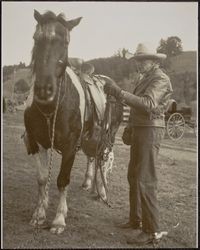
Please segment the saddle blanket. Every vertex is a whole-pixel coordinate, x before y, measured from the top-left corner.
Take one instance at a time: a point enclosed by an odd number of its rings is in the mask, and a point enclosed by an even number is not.
[[[79,94],[80,99],[80,103],[79,107],[81,115],[82,128],[83,128],[84,122],[85,111],[86,105],[85,98],[85,94],[79,79],[78,77],[70,67],[67,67],[66,70],[67,73],[72,81],[72,82],[76,88]]]

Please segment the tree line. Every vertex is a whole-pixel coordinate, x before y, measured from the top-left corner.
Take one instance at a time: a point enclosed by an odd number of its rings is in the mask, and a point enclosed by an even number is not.
[[[30,64],[29,66],[26,66],[26,64],[22,62],[18,63],[20,64],[9,65],[7,66],[6,64],[3,68],[3,79],[4,83],[5,81],[10,79],[10,77],[14,72],[15,71],[20,70],[18,69],[30,68]]]
[[[116,83],[126,90],[131,90],[131,82],[133,81],[134,77],[137,72],[137,68],[134,60],[126,60],[126,53],[130,51],[125,48],[118,50],[113,56],[106,58],[98,58],[88,61],[90,63],[95,67],[95,74],[101,74],[106,75],[110,77],[116,81]],[[161,66],[169,75],[176,88],[176,87],[180,88],[184,86],[185,92],[188,92],[188,87],[192,84],[196,86],[195,72],[185,72],[177,74],[176,72],[171,72],[171,62],[174,56],[181,54],[183,50],[182,42],[180,38],[176,36],[172,36],[165,39],[161,39],[157,48],[157,53],[163,53],[167,55],[167,59],[166,59]],[[25,63],[20,62],[18,65],[3,66],[3,81],[6,81],[14,72],[16,70],[23,68],[30,68],[30,65],[26,67]],[[23,92],[23,88],[25,88],[24,92],[27,91],[27,84],[21,78],[20,82],[16,83],[16,86],[21,86],[21,88],[17,88],[19,92]],[[194,90],[191,98],[194,99],[195,95]],[[181,82],[182,86],[179,86]]]
[[[100,58],[87,61],[95,66],[95,73],[100,74],[104,74],[109,76],[115,80],[116,82],[120,82],[122,79],[126,78],[130,78],[132,74],[137,71],[136,65],[135,65],[134,61],[126,59],[126,55],[129,51],[125,48],[121,49],[119,49],[117,53],[115,53],[112,57],[108,58]],[[183,49],[182,44],[182,42],[180,38],[176,36],[172,36],[165,39],[167,40],[161,39],[159,44],[157,48],[157,52],[159,53],[163,53],[167,55],[167,59],[165,60],[161,66],[166,70],[164,71],[168,71],[170,70],[171,62],[172,57],[176,56],[182,53]]]

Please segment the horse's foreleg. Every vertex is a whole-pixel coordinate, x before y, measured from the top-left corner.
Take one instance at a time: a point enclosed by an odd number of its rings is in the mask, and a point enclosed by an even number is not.
[[[66,219],[68,210],[66,198],[67,196],[67,188],[60,188],[59,192],[60,192],[59,202],[58,205],[56,215],[52,223],[52,226],[50,230],[53,233],[59,234],[63,232],[65,228],[66,225],[65,220]]]
[[[46,218],[46,211],[48,207],[48,193],[45,192],[45,187],[47,182],[48,172],[47,165],[48,161],[48,157],[47,150],[46,150],[40,146],[39,149],[40,147],[39,153],[36,153],[34,156],[36,160],[37,166],[37,172],[38,192],[38,203],[34,213],[30,222],[31,225],[41,225],[45,222]]]
[[[84,182],[83,182],[82,186],[84,190],[88,190],[92,188],[93,186],[94,175],[93,172],[94,172],[93,170],[93,166],[94,158],[92,157],[87,156],[87,168],[86,170]]]
[[[68,209],[67,202],[66,198],[67,194],[66,186],[69,184],[70,180],[70,176],[71,170],[75,157],[75,149],[70,155],[70,151],[65,150],[63,154],[60,172],[58,177],[57,180],[57,184],[60,195],[57,209],[55,218],[52,223],[51,229],[50,230],[52,233],[59,234],[63,232],[64,230],[66,225],[65,220],[67,216]]]

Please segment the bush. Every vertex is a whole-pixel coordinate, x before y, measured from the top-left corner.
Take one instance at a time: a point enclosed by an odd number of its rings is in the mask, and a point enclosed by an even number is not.
[[[18,80],[15,84],[14,89],[14,93],[18,94],[22,94],[27,92],[28,90],[29,92],[29,87],[28,83],[23,79]]]

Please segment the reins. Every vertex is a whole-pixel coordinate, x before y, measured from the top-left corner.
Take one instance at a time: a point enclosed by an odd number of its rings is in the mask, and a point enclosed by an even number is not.
[[[98,142],[96,150],[95,161],[95,183],[97,191],[98,194],[101,199],[107,206],[111,208],[111,206],[108,202],[108,190],[107,185],[103,172],[102,167],[107,160],[108,160],[109,154],[113,145],[111,142],[110,134],[111,116],[111,103],[110,96],[107,96],[107,100],[106,105],[103,122],[102,123],[102,128],[100,136],[100,140]],[[106,196],[106,200],[102,197],[99,191],[98,185],[97,174],[98,169],[100,169],[100,172],[103,185],[105,189]],[[107,148],[109,149],[107,153],[106,154],[105,149]]]

